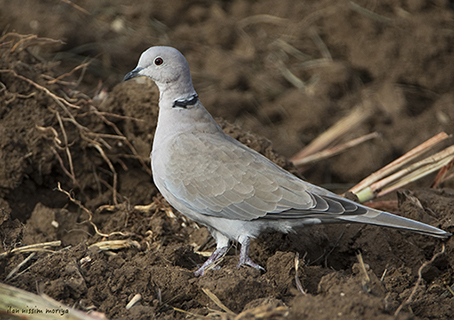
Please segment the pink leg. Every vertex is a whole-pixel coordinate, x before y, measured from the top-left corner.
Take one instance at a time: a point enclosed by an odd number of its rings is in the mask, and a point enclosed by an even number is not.
[[[193,273],[197,276],[203,276],[204,273],[206,268],[211,264],[224,255],[227,251],[229,247],[227,246],[223,246],[225,247],[217,248],[214,252],[205,262],[198,270]]]
[[[259,270],[265,271],[265,269],[251,260],[249,256],[249,251],[250,239],[246,237],[246,240],[241,243],[240,257],[239,262],[237,266],[238,268],[242,266],[243,265],[247,265]]]

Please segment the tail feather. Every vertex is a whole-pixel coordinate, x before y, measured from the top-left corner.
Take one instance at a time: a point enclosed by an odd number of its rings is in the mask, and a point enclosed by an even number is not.
[[[357,223],[362,223],[395,228],[407,230],[418,233],[432,236],[440,238],[447,238],[453,235],[452,234],[435,227],[413,220],[381,211],[370,210],[369,212],[363,215],[351,216],[339,216],[338,219]]]

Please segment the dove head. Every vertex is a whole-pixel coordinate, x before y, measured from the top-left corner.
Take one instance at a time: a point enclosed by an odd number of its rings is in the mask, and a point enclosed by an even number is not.
[[[155,82],[162,94],[168,90],[172,91],[172,95],[183,97],[188,96],[195,93],[193,86],[188,63],[182,54],[176,48],[161,46],[154,46],[143,52],[135,69],[127,74],[124,78],[125,81],[138,76],[144,76],[148,77]]]

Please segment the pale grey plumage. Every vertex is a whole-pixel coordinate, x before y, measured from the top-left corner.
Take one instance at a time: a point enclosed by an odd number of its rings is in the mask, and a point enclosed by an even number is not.
[[[239,265],[246,264],[257,268],[261,268],[248,258],[249,239],[256,237],[265,229],[272,229],[287,232],[298,225],[322,223],[342,223],[357,222],[399,228],[439,237],[449,237],[449,233],[425,224],[362,206],[302,180],[282,169],[266,158],[225,134],[200,102],[193,87],[188,65],[182,54],[176,49],[169,47],[152,47],[143,53],[136,68],[125,76],[125,80],[138,76],[147,76],[156,83],[160,91],[160,109],[151,158],[154,181],[159,190],[171,205],[191,219],[208,227],[217,242],[217,249],[209,259],[195,274],[202,275],[206,266],[227,251],[229,240],[239,241],[242,246]]]

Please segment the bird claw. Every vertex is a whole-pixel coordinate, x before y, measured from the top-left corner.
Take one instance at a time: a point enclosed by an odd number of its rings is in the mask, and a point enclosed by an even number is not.
[[[203,266],[201,267],[196,271],[194,273],[195,276],[203,276],[205,271],[205,267]]]
[[[238,262],[237,268],[239,268],[244,265],[246,265],[254,268],[261,271],[267,271],[264,268],[254,262],[248,257],[245,259],[240,259],[239,264]]]
[[[205,262],[198,270],[194,272],[195,276],[203,276],[207,268],[214,263],[226,253],[228,249],[228,246],[227,246],[216,249],[215,251]],[[216,265],[212,267],[214,270],[218,270],[221,267]]]
[[[249,251],[250,239],[246,238],[241,244],[240,258],[237,266],[238,268],[242,266],[243,265],[247,265],[254,268],[258,270],[265,271],[265,269],[259,265],[252,261],[252,260],[249,256]]]
[[[203,265],[203,266],[199,268],[199,269],[194,272],[194,275],[197,276],[203,276],[205,272],[206,268],[207,267]],[[221,267],[217,265],[213,267],[210,269],[216,270],[220,270],[221,268]]]

